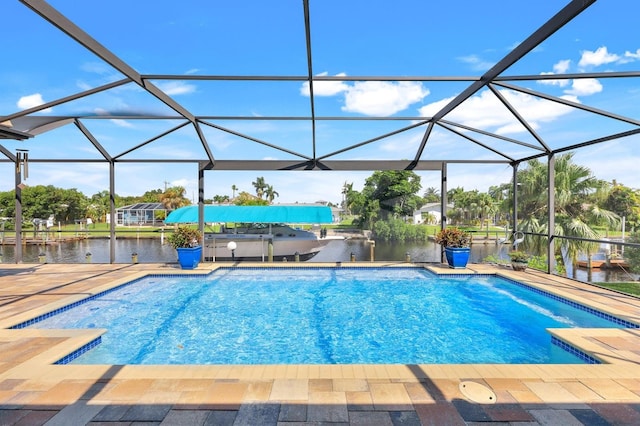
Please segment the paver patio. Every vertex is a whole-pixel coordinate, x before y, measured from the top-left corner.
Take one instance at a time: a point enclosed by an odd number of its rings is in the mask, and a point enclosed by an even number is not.
[[[6,328],[44,310],[43,306],[84,297],[101,289],[150,273],[184,273],[171,265],[156,264],[116,265],[94,264],[55,265],[45,264],[1,264],[0,269],[0,424],[49,424],[54,425],[101,424],[250,425],[301,425],[334,424],[367,425],[413,425],[514,424],[573,425],[640,424],[640,331],[636,329],[566,329],[556,332],[557,336],[606,363],[596,365],[342,365],[166,366],[52,365],[57,359],[90,340],[96,331],[13,329]],[[640,300],[604,289],[536,272],[516,273],[504,268],[469,264],[468,273],[499,273],[606,311],[640,324]],[[476,397],[461,392],[461,383],[477,383],[497,397],[490,403],[478,402]],[[444,274],[453,271],[438,265],[426,265],[431,269]],[[212,263],[202,265],[195,273],[203,273],[215,267]],[[366,265],[383,266],[380,262]]]

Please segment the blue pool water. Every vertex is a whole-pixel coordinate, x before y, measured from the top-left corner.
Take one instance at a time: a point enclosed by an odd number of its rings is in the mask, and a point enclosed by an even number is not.
[[[619,327],[614,323],[501,278],[490,276],[439,277],[421,268],[310,268],[234,269],[219,270],[204,277],[146,277],[35,324],[34,328],[107,328],[101,343],[74,361],[79,364],[328,364],[375,363],[580,363],[580,359],[553,344],[545,328],[586,327]]]

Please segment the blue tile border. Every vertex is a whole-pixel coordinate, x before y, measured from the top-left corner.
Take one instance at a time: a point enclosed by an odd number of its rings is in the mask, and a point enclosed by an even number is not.
[[[104,291],[100,292],[59,308],[12,326],[8,329],[22,329],[61,313],[83,304],[101,297],[127,286],[134,284],[144,279],[150,278],[167,277],[200,277],[208,275],[208,273],[206,274],[150,274],[143,277],[137,278]]]
[[[625,328],[640,328],[640,325],[617,317],[612,315],[587,306],[571,300],[537,288],[515,280],[501,276],[496,276],[499,278],[537,293],[566,304],[575,308],[589,313],[612,322]]]
[[[101,343],[101,336],[98,337],[74,351],[55,362],[52,364],[59,365],[63,365],[67,364],[71,362],[88,351],[92,349]]]
[[[602,364],[601,361],[589,355],[575,347],[558,338],[554,336],[551,336],[551,343],[557,346],[575,356],[579,358],[583,361],[588,364]]]

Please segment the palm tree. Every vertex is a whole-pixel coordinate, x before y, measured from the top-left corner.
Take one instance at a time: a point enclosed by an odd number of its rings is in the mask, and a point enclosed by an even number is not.
[[[480,216],[480,227],[486,220],[486,238],[489,239],[489,233],[490,217],[497,211],[497,207],[495,202],[489,194],[485,193],[479,193],[476,201],[477,211]]]
[[[600,239],[601,235],[592,226],[603,223],[609,226],[616,226],[620,218],[615,213],[598,207],[593,197],[606,182],[596,179],[588,168],[573,163],[573,152],[557,156],[555,164],[555,224],[554,235],[576,237],[588,239]],[[537,232],[546,233],[548,228],[547,215],[547,165],[536,160],[528,162],[526,169],[518,172],[519,190],[518,198],[519,202],[519,216],[525,218],[521,223],[520,229],[526,232]],[[588,256],[597,248],[596,244],[578,240],[566,239],[561,239],[561,245],[574,266],[574,272],[579,252],[585,252]]]
[[[275,191],[272,185],[267,185],[265,190],[264,192],[266,197],[270,203],[272,203],[275,197],[279,196],[279,192]]]
[[[265,183],[264,177],[257,177],[256,181],[252,183],[256,190],[256,194],[261,200],[262,198],[265,190],[267,186],[266,181]]]
[[[424,201],[427,203],[437,202],[440,201],[440,197],[439,190],[434,187],[430,187],[425,190],[425,191],[423,195]]]
[[[162,193],[159,198],[161,203],[164,205],[167,210],[173,210],[183,206],[189,205],[190,201],[185,197],[186,189],[181,186],[177,186],[169,188]]]
[[[235,193],[238,189],[238,188],[234,183],[231,187],[232,191],[232,198],[235,198]]]
[[[351,214],[349,212],[348,203],[349,195],[353,190],[353,183],[348,183],[345,181],[343,185],[341,193],[343,197],[342,198],[342,208],[344,208],[347,214]]]

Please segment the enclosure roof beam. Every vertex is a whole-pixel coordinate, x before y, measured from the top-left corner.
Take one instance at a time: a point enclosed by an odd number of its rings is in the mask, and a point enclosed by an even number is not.
[[[597,0],[572,0],[571,2],[545,23],[525,40],[510,52],[501,60],[483,75],[478,81],[474,82],[434,115],[434,120],[439,120],[456,108],[463,102],[491,82],[499,75],[557,31],[596,1]],[[530,6],[535,8],[535,4],[531,2]]]

